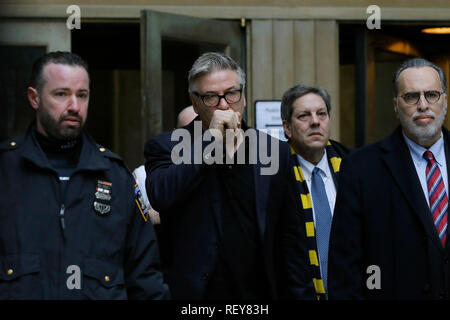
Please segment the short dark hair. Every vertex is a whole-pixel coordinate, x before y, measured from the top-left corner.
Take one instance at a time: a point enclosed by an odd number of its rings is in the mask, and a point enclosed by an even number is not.
[[[393,93],[396,98],[398,94],[398,79],[401,72],[408,68],[414,68],[429,67],[433,68],[438,72],[443,92],[446,93],[447,87],[445,74],[441,68],[429,61],[425,59],[421,58],[414,58],[406,61],[398,68],[394,74],[393,83]]]
[[[222,70],[232,70],[236,72],[238,76],[240,85],[245,85],[245,73],[239,65],[230,57],[221,53],[215,52],[206,52],[196,59],[191,68],[188,74],[188,78],[189,90],[190,93],[196,91],[195,85],[195,81],[202,75],[210,73],[215,71]]]
[[[316,94],[321,97],[324,101],[326,105],[328,114],[330,114],[331,108],[331,100],[330,96],[326,90],[322,88],[316,86],[312,86],[296,85],[287,90],[283,95],[281,103],[281,116],[282,120],[285,120],[290,123],[291,118],[293,111],[293,103],[299,98],[310,93]]]
[[[55,51],[57,52],[50,52],[37,59],[33,64],[30,82],[30,86],[34,88],[40,93],[46,81],[43,76],[43,71],[45,66],[51,63],[60,64],[83,67],[89,75],[88,68],[88,64],[81,57],[76,54],[69,52]]]

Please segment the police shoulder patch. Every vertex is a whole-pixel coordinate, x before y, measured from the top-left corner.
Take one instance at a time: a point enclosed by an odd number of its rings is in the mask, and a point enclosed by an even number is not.
[[[141,215],[145,222],[147,222],[149,218],[148,208],[147,207],[143,198],[142,193],[137,183],[135,183],[135,200],[136,202]]]

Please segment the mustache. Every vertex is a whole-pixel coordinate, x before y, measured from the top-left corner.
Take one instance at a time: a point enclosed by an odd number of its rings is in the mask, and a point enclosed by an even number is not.
[[[62,121],[69,120],[73,121],[75,120],[81,123],[82,121],[82,117],[78,114],[68,114],[66,115],[62,115],[59,120],[59,122],[64,122]]]
[[[309,136],[315,134],[319,134],[323,136],[324,136],[324,133],[320,130],[313,130],[309,132],[308,135]]]
[[[426,110],[428,111],[420,112],[416,112],[412,115],[412,119],[415,120],[419,117],[425,116],[429,116],[433,118],[434,119],[436,118],[436,114],[430,110]]]

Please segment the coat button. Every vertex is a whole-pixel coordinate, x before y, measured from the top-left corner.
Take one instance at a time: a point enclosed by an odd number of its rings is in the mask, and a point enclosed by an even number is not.
[[[202,276],[202,280],[207,280],[209,277],[209,273],[204,273]]]
[[[110,277],[106,275],[104,278],[105,280],[105,282],[109,282],[110,281]]]
[[[7,275],[12,275],[13,273],[13,269],[8,269],[7,271]]]

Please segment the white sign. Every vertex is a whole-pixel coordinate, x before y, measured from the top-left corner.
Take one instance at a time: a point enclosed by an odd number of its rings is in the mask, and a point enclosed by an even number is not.
[[[256,128],[273,136],[283,141],[288,141],[285,137],[284,132],[282,125],[281,112],[281,100],[260,100],[255,102]]]

